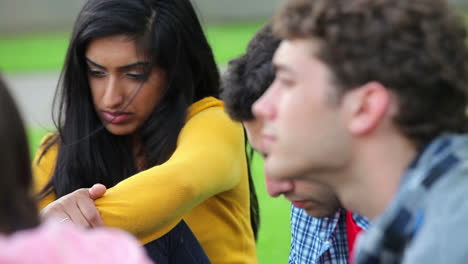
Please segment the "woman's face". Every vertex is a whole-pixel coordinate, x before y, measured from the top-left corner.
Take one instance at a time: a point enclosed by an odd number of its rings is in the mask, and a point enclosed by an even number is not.
[[[154,66],[145,81],[145,70],[149,64],[148,60],[138,54],[136,48],[134,41],[123,35],[107,37],[99,38],[90,42],[86,52],[86,59],[88,70],[88,76],[94,107],[97,114],[104,125],[109,132],[115,135],[129,135],[135,133],[149,117],[153,110],[159,103],[164,93],[166,82],[166,71]]]

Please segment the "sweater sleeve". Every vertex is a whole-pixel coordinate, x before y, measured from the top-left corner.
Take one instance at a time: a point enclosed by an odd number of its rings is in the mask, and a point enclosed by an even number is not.
[[[244,158],[244,138],[241,124],[231,121],[221,107],[214,107],[205,110],[195,115],[186,123],[179,136],[177,149],[169,160],[163,164],[141,172],[121,182],[107,191],[104,197],[96,200],[96,205],[101,214],[106,225],[123,229],[137,236],[143,244],[149,242],[165,234],[177,224],[185,214],[205,200],[217,194],[231,189],[239,183],[242,173]]]
[[[38,194],[50,180],[55,166],[58,148],[56,145],[52,146],[44,155],[42,155],[43,151],[44,143],[51,138],[54,134],[48,134],[43,137],[42,141],[41,146],[36,153],[32,166],[34,183],[33,190],[34,194]],[[51,193],[39,201],[38,208],[42,209],[50,203],[56,199],[55,193]]]

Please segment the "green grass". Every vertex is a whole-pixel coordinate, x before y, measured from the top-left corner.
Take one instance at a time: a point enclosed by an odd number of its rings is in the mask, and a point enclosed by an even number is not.
[[[61,69],[69,40],[70,33],[63,32],[61,33],[48,33],[6,36],[0,36],[0,70],[6,72],[29,72],[36,71],[53,70],[57,71]],[[206,25],[205,31],[214,53],[216,61],[219,65],[224,65],[231,59],[243,53],[248,42],[254,34],[265,22],[248,22],[246,23],[225,24],[213,25]],[[468,13],[464,11],[467,24],[468,24]]]
[[[208,40],[214,52],[216,62],[221,65],[226,64],[229,60],[238,56],[245,52],[246,46],[255,33],[263,24],[263,22],[253,22],[249,23],[230,24],[220,25],[213,25],[205,27]]]
[[[45,34],[35,34],[5,37],[0,37],[0,70],[7,72],[28,72],[40,70],[60,70],[63,63],[66,50],[68,43],[68,33],[47,33]]]
[[[63,64],[64,59],[69,39],[70,33],[43,33],[41,34],[33,34],[9,36],[0,36],[0,70],[7,72],[25,72],[51,70],[60,70]],[[212,47],[217,63],[221,65],[225,64],[231,59],[243,53],[248,42],[257,30],[262,26],[263,22],[252,22],[248,23],[242,23],[219,25],[208,25],[205,30],[209,41]]]
[[[272,198],[266,192],[263,169],[263,162],[261,156],[256,154],[253,161],[252,170],[260,206],[261,218],[261,223],[257,247],[259,262],[260,264],[269,263],[287,263],[288,259],[290,244],[290,202],[283,198]]]
[[[290,209],[290,203],[286,200],[282,198],[273,198],[269,197],[266,191],[263,173],[263,163],[260,155],[255,153],[252,164],[252,170],[260,205],[261,220],[258,243],[257,244],[257,251],[260,264],[273,263],[287,263],[290,244],[290,231],[289,227]],[[28,134],[31,152],[35,153],[40,143],[42,138],[47,131],[43,129],[29,129]]]

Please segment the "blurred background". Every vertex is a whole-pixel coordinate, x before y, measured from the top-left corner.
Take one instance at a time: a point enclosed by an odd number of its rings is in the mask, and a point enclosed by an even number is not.
[[[9,33],[47,31],[69,31],[79,10],[85,2],[85,0],[2,0],[0,3],[0,33]],[[269,18],[277,5],[282,0],[239,0],[235,1],[225,0],[192,0],[193,4],[199,13],[201,20],[208,23],[227,22],[236,22],[258,20]]]
[[[77,15],[85,0],[0,0],[0,69],[20,107],[28,127],[28,133],[32,153],[34,153],[44,133],[54,130],[51,118],[51,106],[54,92],[63,62],[72,26]],[[215,54],[216,60],[221,70],[225,68],[228,61],[244,52],[247,43],[258,29],[269,20],[276,9],[284,0],[192,0],[204,26],[206,34]],[[258,245],[258,254],[260,263],[286,263],[290,245],[289,216],[289,203],[282,198],[274,199],[268,196],[264,187],[262,160],[255,155],[253,167],[261,209],[261,224]],[[468,19],[468,0],[450,0]]]

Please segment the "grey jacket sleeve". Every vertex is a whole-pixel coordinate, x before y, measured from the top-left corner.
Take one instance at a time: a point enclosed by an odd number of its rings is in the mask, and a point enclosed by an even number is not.
[[[420,229],[405,252],[402,263],[407,264],[441,264],[445,263],[456,264],[461,264],[468,263],[468,166],[463,166],[446,176],[437,184],[433,188],[428,196],[427,206],[424,215],[424,221]]]

